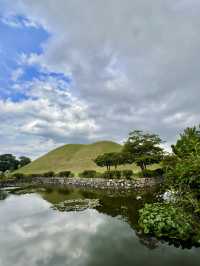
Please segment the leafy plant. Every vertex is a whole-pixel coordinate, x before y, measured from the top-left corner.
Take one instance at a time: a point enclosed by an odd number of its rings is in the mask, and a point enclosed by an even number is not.
[[[139,211],[140,216],[139,221],[140,226],[143,230],[145,234],[151,234],[157,237],[166,237],[179,239],[184,240],[190,239],[194,235],[195,231],[195,222],[191,214],[186,213],[183,209],[179,207],[175,207],[171,204],[157,203],[152,204],[145,204],[144,208]]]

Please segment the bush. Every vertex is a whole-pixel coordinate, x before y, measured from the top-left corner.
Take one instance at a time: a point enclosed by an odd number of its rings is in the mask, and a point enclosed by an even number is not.
[[[50,172],[46,172],[42,174],[42,177],[48,177],[46,178],[51,177],[55,177],[55,173],[52,171],[48,171]]]
[[[79,177],[84,178],[96,178],[97,174],[98,173],[94,170],[86,170],[84,171],[80,173],[79,172]]]
[[[61,177],[67,177],[65,178],[73,177],[74,176],[72,172],[70,171],[63,171],[59,172],[56,176]]]
[[[145,177],[149,178],[158,177],[162,177],[164,173],[164,170],[161,168],[160,168],[153,170],[147,169],[142,172],[139,172],[138,175],[140,177]]]
[[[133,171],[131,170],[123,170],[122,173],[122,177],[126,178],[127,179],[131,179],[131,178],[133,175]]]
[[[140,216],[139,221],[139,225],[143,230],[145,234],[149,234],[153,235],[157,237],[161,237],[176,238],[180,240],[186,240],[190,238],[194,233],[193,226],[194,228],[194,221],[191,215],[187,213],[181,208],[175,207],[171,204],[153,203],[155,204],[145,204],[145,207],[139,211]]]

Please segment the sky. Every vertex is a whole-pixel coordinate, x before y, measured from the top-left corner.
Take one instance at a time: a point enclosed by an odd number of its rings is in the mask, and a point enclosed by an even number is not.
[[[159,134],[167,147],[176,141],[177,137],[187,126],[199,125],[200,109],[200,65],[199,61],[200,43],[200,0],[153,0],[83,0],[0,0],[0,153],[13,153],[19,156],[24,155],[35,158],[58,146],[69,143],[90,143],[101,140],[112,140],[122,143],[127,137],[129,132],[135,129],[139,129]]]

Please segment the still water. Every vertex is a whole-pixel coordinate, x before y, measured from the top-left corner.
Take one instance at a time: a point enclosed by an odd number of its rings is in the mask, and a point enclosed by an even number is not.
[[[91,191],[76,189],[64,189],[41,188],[37,189],[33,189],[6,191],[0,191],[0,266],[93,266],[115,266],[144,265],[153,266],[160,265],[191,266],[200,265],[200,249],[189,246],[186,248],[181,247],[178,243],[171,243],[164,241],[159,241],[153,238],[147,238],[141,235],[137,226],[138,214],[138,209],[146,202],[150,202],[158,200],[158,191],[153,191],[134,193],[122,193],[118,194],[110,192]],[[98,200],[98,204],[88,205],[88,200]],[[63,208],[62,202],[66,203],[67,209]]]

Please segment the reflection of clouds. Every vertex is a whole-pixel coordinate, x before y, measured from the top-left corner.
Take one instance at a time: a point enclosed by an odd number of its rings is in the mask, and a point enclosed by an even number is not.
[[[145,246],[142,246],[136,237],[134,231],[130,228],[128,224],[117,219],[99,213],[95,210],[88,210],[81,212],[61,212],[50,210],[50,204],[45,201],[37,195],[31,194],[20,196],[12,196],[3,201],[0,207],[0,217],[2,217],[0,228],[0,266],[63,266],[67,265],[71,266],[126,265],[143,265],[148,262],[148,265],[168,265],[176,261],[176,266],[181,259],[190,266],[191,255],[193,265],[198,265],[199,256],[196,250],[190,251],[183,251],[162,245],[157,249],[153,251],[149,251]]]
[[[50,204],[35,195],[31,194],[32,195],[12,196],[5,201],[0,208],[0,216],[5,218],[2,222],[0,232],[1,236],[0,243],[2,247],[0,251],[1,262],[0,266],[8,266],[12,265],[21,266],[29,264],[30,265],[55,265],[53,262],[56,258],[66,264],[71,265],[77,260],[82,259],[87,256],[87,252],[85,250],[90,241],[89,240],[91,235],[96,234],[98,226],[104,222],[105,218],[110,219],[109,217],[99,214],[94,210],[90,210],[80,213],[71,212],[67,213],[62,213],[49,209]],[[10,249],[13,251],[9,254]]]

